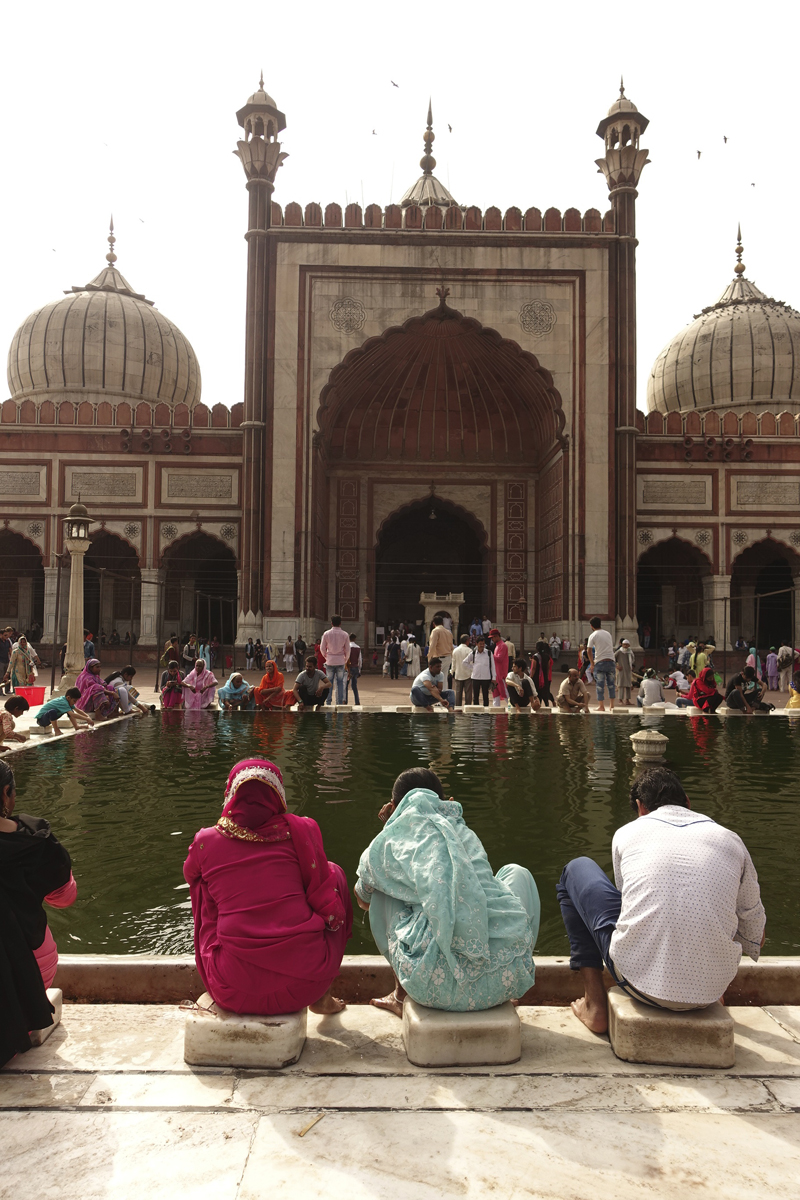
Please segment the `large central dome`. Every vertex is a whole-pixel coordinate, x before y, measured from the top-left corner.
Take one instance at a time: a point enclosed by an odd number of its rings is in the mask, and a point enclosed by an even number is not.
[[[8,381],[12,399],[40,401],[55,392],[91,399],[94,395],[193,406],[200,400],[201,384],[200,370],[193,348],[183,334],[141,294],[137,294],[113,264],[113,251],[110,265],[83,287],[73,287],[62,300],[55,301],[32,313],[15,333],[8,355]]]
[[[800,314],[782,302],[769,298],[744,276],[741,241],[737,246],[736,275],[716,303],[703,310],[692,323],[665,346],[653,365],[647,387],[647,410],[664,413],[730,407],[776,411],[800,409]]]

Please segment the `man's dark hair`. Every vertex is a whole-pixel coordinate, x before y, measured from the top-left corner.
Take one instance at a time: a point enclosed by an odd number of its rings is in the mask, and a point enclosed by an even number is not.
[[[745,666],[742,673],[745,678],[749,680],[755,678],[756,673],[754,667],[750,666]]]
[[[601,619],[598,617],[592,617],[589,622],[592,629],[597,629],[601,628]]]
[[[437,657],[434,657],[429,660],[429,668],[432,668],[436,666],[441,666],[441,658]]]
[[[317,659],[315,654],[311,654],[306,656],[305,660],[306,666],[313,664],[315,668],[317,664]]]
[[[6,711],[12,714],[16,712],[21,714],[27,711],[30,706],[28,701],[22,696],[18,695],[14,695],[5,701],[4,707]]]
[[[481,642],[486,643],[486,639],[484,635],[482,635],[476,638],[476,644]]]
[[[513,665],[523,668],[527,671],[528,667],[528,664],[525,658],[521,657],[516,657],[513,661]]]
[[[652,812],[663,806],[672,805],[688,808],[689,802],[678,776],[665,767],[657,767],[646,770],[634,780],[630,793],[630,806],[634,812],[638,812],[637,799],[648,812]]]
[[[81,691],[77,688],[69,688],[65,693],[65,697],[70,699],[77,700],[81,698]]]
[[[331,617],[331,622],[332,626],[337,627],[341,625],[341,615],[335,615]]]
[[[443,624],[443,620],[440,616],[436,616],[433,618],[433,622],[434,626],[442,625]]]
[[[469,635],[465,634],[460,637],[460,642],[463,644],[468,644],[470,639]]]
[[[426,789],[434,792],[443,800],[444,796],[442,785],[438,777],[432,770],[424,768],[414,768],[405,771],[398,776],[392,788],[392,803],[396,807],[409,792],[418,789]]]

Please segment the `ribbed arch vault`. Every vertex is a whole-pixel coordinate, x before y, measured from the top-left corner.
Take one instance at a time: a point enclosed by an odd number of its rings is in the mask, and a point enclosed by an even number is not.
[[[532,355],[498,333],[449,308],[443,299],[439,307],[363,343],[334,368],[321,394],[317,420],[328,457],[353,462],[384,460],[537,464],[557,440],[563,444],[564,412],[550,373]]]

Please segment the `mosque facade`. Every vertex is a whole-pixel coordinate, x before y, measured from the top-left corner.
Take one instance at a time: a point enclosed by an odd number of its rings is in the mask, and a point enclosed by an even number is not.
[[[422,174],[395,206],[277,202],[285,119],[262,83],[237,115],[247,200],[247,319],[243,399],[231,408],[202,403],[199,361],[187,339],[117,269],[112,228],[106,266],[95,278],[27,317],[12,341],[8,363],[9,396],[0,409],[0,624],[41,628],[44,643],[63,636],[69,583],[61,525],[69,505],[81,498],[95,520],[85,577],[87,627],[135,633],[143,648],[191,627],[241,643],[251,636],[281,642],[289,632],[312,638],[334,611],[371,646],[390,622],[421,618],[420,593],[464,594],[461,621],[486,613],[528,647],[542,630],[581,637],[589,615],[601,615],[617,636],[713,633],[719,645],[756,632],[768,638],[795,634],[794,587],[800,565],[800,315],[745,279],[740,241],[733,283],[660,354],[649,377],[646,415],[636,410],[636,197],[648,151],[639,143],[649,123],[622,91],[599,125],[608,209],[475,208],[459,202],[436,178],[432,113],[423,136]]]

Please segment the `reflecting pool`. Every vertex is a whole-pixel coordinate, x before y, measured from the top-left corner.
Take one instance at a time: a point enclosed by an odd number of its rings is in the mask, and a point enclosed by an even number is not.
[[[537,951],[556,955],[568,950],[555,898],[555,885],[565,861],[578,854],[589,854],[610,871],[612,833],[631,817],[627,797],[634,770],[629,736],[643,726],[639,717],[413,716],[386,714],[226,714],[198,712],[127,721],[13,757],[19,810],[47,818],[72,855],[80,897],[73,909],[47,912],[62,953],[189,952],[192,946],[191,910],[181,865],[195,830],[217,820],[226,776],[237,759],[257,755],[275,760],[283,770],[290,807],[320,823],[329,857],[342,865],[352,885],[361,849],[381,827],[376,817],[401,769],[430,765],[441,776],[448,794],[463,803],[466,819],[483,841],[494,869],[514,860],[532,869],[542,895],[543,915]],[[694,807],[739,832],[753,855],[768,916],[766,954],[794,954],[800,950],[800,890],[797,885],[800,827],[797,781],[800,764],[800,730],[785,718],[729,720],[646,717],[669,737],[668,764],[679,772]],[[358,910],[348,953],[375,953],[369,927]]]

